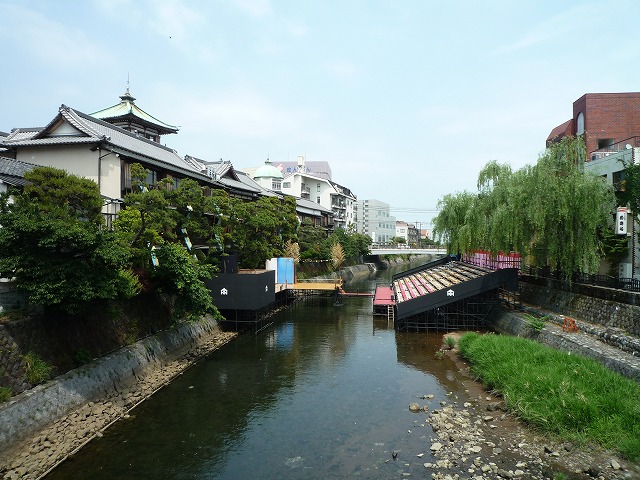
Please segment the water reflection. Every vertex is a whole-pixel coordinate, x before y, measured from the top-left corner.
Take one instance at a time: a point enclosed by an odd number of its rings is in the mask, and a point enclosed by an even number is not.
[[[371,298],[347,298],[340,307],[333,307],[333,299],[316,300],[311,304],[300,303],[277,314],[273,328],[254,336],[245,336],[225,346],[191,369],[138,408],[131,420],[120,422],[47,477],[51,479],[102,479],[125,478],[165,479],[234,479],[243,478],[312,479],[361,477],[371,479],[395,477],[403,473],[425,474],[422,463],[430,459],[427,443],[431,430],[423,425],[425,417],[408,412],[408,405],[422,394],[435,394],[434,403],[446,398],[446,392],[458,389],[455,379],[447,378],[452,366],[447,359],[437,360],[434,355],[441,342],[441,334],[395,333],[392,327],[371,315]],[[400,451],[398,462],[391,459],[392,450]]]

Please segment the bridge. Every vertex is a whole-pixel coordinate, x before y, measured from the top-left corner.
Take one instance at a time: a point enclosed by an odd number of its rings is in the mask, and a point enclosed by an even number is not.
[[[370,255],[399,255],[403,254],[422,255],[446,255],[447,252],[446,249],[440,248],[398,248],[387,247],[383,248],[370,248]]]

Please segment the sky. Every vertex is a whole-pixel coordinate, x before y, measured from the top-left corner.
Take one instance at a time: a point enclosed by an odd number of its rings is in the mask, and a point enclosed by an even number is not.
[[[638,7],[634,0],[581,1],[455,0],[77,0],[0,1],[0,35],[2,70],[0,81],[0,132],[19,127],[41,127],[53,120],[61,103],[88,114],[118,103],[128,85],[140,108],[166,123],[181,127],[178,134],[163,137],[163,143],[184,155],[210,160],[228,159],[237,170],[261,166],[268,157],[274,165],[304,155],[307,161],[329,161],[334,181],[350,189],[360,199],[376,199],[387,203],[398,220],[428,224],[436,213],[439,199],[465,190],[475,192],[479,170],[492,159],[516,169],[535,163],[552,128],[572,118],[572,103],[586,93],[639,91],[640,71],[640,32],[632,18]]]

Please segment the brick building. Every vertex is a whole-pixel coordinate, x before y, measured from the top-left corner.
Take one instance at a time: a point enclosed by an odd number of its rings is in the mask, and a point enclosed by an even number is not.
[[[606,155],[611,151],[621,150],[617,144],[628,145],[635,147],[640,146],[640,92],[631,92],[629,93],[588,93],[573,102],[573,117],[569,120],[554,128],[547,138],[547,145],[552,142],[557,141],[568,135],[584,135],[588,162]]]

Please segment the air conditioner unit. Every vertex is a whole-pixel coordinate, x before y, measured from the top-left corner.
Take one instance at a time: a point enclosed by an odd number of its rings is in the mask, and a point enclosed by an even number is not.
[[[591,161],[593,161],[601,158],[606,157],[610,155],[615,152],[605,151],[607,152],[602,151],[604,152],[592,152],[591,155]]]

